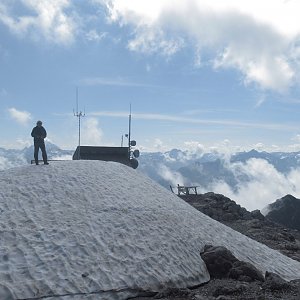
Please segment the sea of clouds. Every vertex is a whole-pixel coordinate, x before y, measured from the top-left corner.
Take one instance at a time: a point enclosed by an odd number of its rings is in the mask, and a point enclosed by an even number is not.
[[[228,160],[223,160],[224,167],[233,174],[237,184],[231,187],[225,180],[214,180],[207,186],[202,185],[199,177],[199,182],[193,182],[192,185],[198,186],[197,190],[201,193],[210,192],[220,193],[232,199],[242,206],[251,211],[257,209],[261,210],[274,201],[288,194],[291,194],[296,197],[300,197],[300,188],[299,184],[300,180],[300,168],[295,168],[286,174],[280,172],[271,164],[267,160],[254,158],[251,158],[244,163],[242,162],[236,162],[232,163]],[[158,171],[163,179],[170,182],[171,186],[184,185],[191,185],[191,181],[186,177],[183,176],[179,171],[175,171],[165,165],[161,165]]]

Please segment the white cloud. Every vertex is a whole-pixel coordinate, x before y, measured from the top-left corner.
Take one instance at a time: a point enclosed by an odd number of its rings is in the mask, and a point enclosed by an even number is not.
[[[244,49],[243,50],[240,44],[235,47],[229,46],[222,52],[221,57],[215,60],[215,68],[235,68],[241,71],[245,76],[244,80],[245,84],[258,83],[263,88],[275,90],[282,92],[291,86],[295,73],[291,66],[288,62],[288,58],[283,55],[284,49],[283,47],[281,55],[280,52],[276,53],[277,57],[272,57],[271,51],[267,51],[263,56],[261,47],[256,48],[256,51],[250,52],[252,48]],[[276,39],[269,42],[275,43]],[[261,101],[257,103],[260,105]],[[260,53],[255,52],[258,50]]]
[[[179,115],[171,115],[151,113],[132,113],[133,119],[151,120],[186,123],[195,124],[217,125],[237,127],[254,128],[259,128],[278,131],[279,130],[285,130],[289,131],[298,129],[298,125],[282,125],[281,123],[275,124],[277,123],[253,123],[236,120],[218,120],[194,118],[189,118],[185,116]],[[115,117],[121,118],[119,117],[124,117],[128,118],[128,112],[116,111],[99,111],[97,112],[92,112],[88,115],[98,116]]]
[[[186,149],[191,151],[196,152],[204,153],[205,149],[205,147],[200,143],[196,141],[185,141],[184,144]]]
[[[195,155],[200,158],[205,152],[205,146],[200,143],[196,141],[187,141],[185,142],[184,143],[184,148],[187,150],[189,154]]]
[[[272,2],[255,0],[250,1],[228,0],[219,1],[199,0],[188,1],[174,0],[155,0],[150,2],[145,0],[98,0],[98,2],[103,3],[110,4],[111,17],[114,21],[122,17],[125,19],[125,16],[133,21],[134,20],[138,19],[141,24],[149,24],[158,20],[163,11],[175,7],[183,9],[189,5],[193,5],[194,9],[197,10],[201,8],[204,9],[222,12],[234,11],[249,15],[258,21],[268,24],[284,34],[295,35],[299,32],[298,12],[300,6],[299,1],[295,0],[288,1],[284,0],[273,0]],[[145,18],[141,20],[140,15]]]
[[[152,143],[153,147],[153,151],[155,151],[162,152],[167,151],[168,147],[164,144],[162,140],[158,138],[155,138],[153,144]]]
[[[295,152],[300,151],[300,134],[297,134],[290,139],[294,142],[296,143],[287,146],[287,150],[290,151],[291,151]]]
[[[183,176],[179,173],[175,171],[173,171],[166,166],[164,165],[160,165],[159,167],[158,174],[165,180],[170,182],[172,186],[177,186],[177,184],[181,185],[185,185],[184,184],[185,181]]]
[[[89,117],[90,118],[83,119],[83,127],[81,133],[81,139],[82,145],[88,145],[99,146],[102,140],[103,133],[100,127],[99,128],[99,124],[98,119]]]
[[[26,147],[30,147],[32,145],[32,141],[31,139],[27,139],[17,138],[16,141],[15,148],[20,149],[24,149]]]
[[[187,141],[183,143],[183,149],[187,149],[189,156],[191,155],[195,156],[196,155],[199,159],[205,153],[213,153],[217,155],[223,159],[227,161],[231,156],[233,154],[244,150],[241,146],[235,145],[229,140],[225,139],[218,142],[214,142],[214,144],[212,145],[204,145],[202,144],[197,141]]]
[[[41,36],[48,41],[60,44],[68,44],[74,40],[75,22],[72,17],[66,11],[71,5],[71,0],[21,0],[21,2],[13,0],[10,5],[0,4],[0,21],[10,29],[14,33],[22,37],[27,34],[34,39],[39,39]],[[9,8],[22,4],[31,13],[23,14],[19,16],[13,14]]]
[[[300,9],[299,1],[272,0],[272,2],[255,0],[251,1],[226,0],[222,1],[196,0],[156,0],[152,1],[140,0],[95,0],[85,3],[89,6],[97,4],[108,8],[108,19],[112,22],[117,22],[122,26],[129,26],[131,33],[127,46],[130,50],[150,54],[157,54],[165,56],[169,59],[174,54],[187,47],[193,47],[195,54],[192,59],[196,68],[210,64],[212,68],[231,68],[239,71],[245,84],[252,84],[263,89],[285,92],[289,87],[300,82],[300,45],[298,41],[300,30],[297,13]],[[76,35],[80,32],[90,41],[101,41],[108,33],[96,30],[91,24],[100,16],[96,10],[85,18],[79,10],[80,6],[71,0],[11,0],[0,3],[0,22],[6,26],[14,33],[22,37],[29,36],[36,40],[43,38],[50,42],[67,45],[74,41]],[[113,84],[109,81],[103,82],[98,84]],[[256,105],[262,104],[262,98]],[[26,9],[15,9],[21,7]]]
[[[277,171],[273,166],[265,160],[252,158],[245,163],[238,162],[230,164],[226,162],[226,168],[233,172],[237,180],[245,175],[249,177],[249,181],[240,181],[235,189],[231,188],[226,182],[222,181],[213,182],[208,188],[201,190],[204,191],[211,191],[223,194],[235,201],[249,210],[262,209],[267,205],[284,196],[287,194],[291,194],[297,197],[300,197],[300,188],[298,184],[300,179],[300,169],[295,169],[286,175]]]
[[[20,124],[22,125],[26,125],[32,118],[30,113],[26,111],[20,111],[15,108],[9,108],[8,111],[10,115],[10,117]]]
[[[260,95],[258,98],[256,103],[254,107],[257,108],[258,108],[266,101],[266,97],[263,93],[263,95]]]
[[[118,22],[122,25],[134,25],[134,36],[128,43],[129,49],[148,53],[158,53],[169,56],[175,53],[188,44],[193,44],[195,49],[196,57],[201,58],[197,60],[197,66],[203,58],[201,53],[209,51],[213,56],[213,66],[217,68],[233,68],[238,70],[243,74],[245,84],[254,83],[264,89],[269,89],[283,92],[291,86],[299,75],[299,46],[296,42],[300,32],[300,26],[297,13],[300,9],[300,2],[294,1],[275,0],[271,2],[227,0],[221,1],[195,0],[163,0],[157,1],[127,0],[110,0],[105,2],[109,10],[111,21]]]
[[[292,139],[292,141],[299,142],[300,144],[300,134],[296,134]]]
[[[295,144],[289,145],[288,144],[286,151],[296,152],[300,151],[300,143]]]
[[[140,32],[138,36],[134,39],[129,42],[128,48],[133,51],[137,51],[149,54],[159,53],[167,57],[170,57],[184,47],[184,40],[179,37],[166,39],[163,31],[156,29],[151,31],[147,28],[144,32]]]
[[[141,144],[139,143],[138,147],[140,151],[145,152],[161,152],[163,153],[171,149],[169,145],[164,142],[159,138],[154,138],[152,139],[146,139],[144,140],[144,144]],[[166,157],[167,160],[170,157]]]
[[[264,144],[262,143],[259,143],[255,144],[253,148],[259,151],[264,151],[266,148]]]
[[[107,32],[98,32],[97,30],[94,29],[90,30],[90,31],[86,33],[86,36],[87,40],[92,41],[99,42],[104,39],[107,35]]]

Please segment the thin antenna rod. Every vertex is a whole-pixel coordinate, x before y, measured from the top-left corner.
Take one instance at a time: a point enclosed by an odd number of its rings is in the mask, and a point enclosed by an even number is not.
[[[80,160],[81,158],[80,154],[81,136],[81,118],[85,116],[85,111],[84,109],[84,113],[81,111],[79,111],[78,94],[78,87],[76,87],[76,114],[74,111],[74,117],[75,115],[78,119],[78,148],[77,159]]]
[[[78,87],[76,87],[76,113],[78,116]]]
[[[130,107],[129,122],[129,126],[128,141],[128,154],[130,160],[131,148],[131,104],[130,102]]]

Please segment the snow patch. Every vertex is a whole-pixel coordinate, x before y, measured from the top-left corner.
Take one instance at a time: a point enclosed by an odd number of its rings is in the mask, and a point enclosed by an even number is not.
[[[199,254],[205,244],[221,245],[231,250],[238,259],[250,262],[263,272],[267,270],[278,274],[288,280],[300,278],[300,263],[289,258],[239,233],[201,213],[170,192],[133,169],[117,163],[96,161],[64,161],[52,163],[48,166],[30,166],[15,168],[0,172],[0,290],[0,294],[12,298],[28,298],[67,294],[72,295],[81,294],[71,299],[81,299],[88,294],[91,299],[117,299],[125,299],[143,290],[157,291],[162,287],[184,287],[197,285],[209,280],[209,274]]]

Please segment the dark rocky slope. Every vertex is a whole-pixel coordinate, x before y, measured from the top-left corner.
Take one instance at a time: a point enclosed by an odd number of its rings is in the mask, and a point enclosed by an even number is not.
[[[295,260],[300,261],[300,232],[297,230],[287,228],[264,217],[258,210],[250,212],[236,203],[232,200],[220,194],[206,193],[207,194],[180,196],[180,197],[195,208],[214,219],[255,240],[267,245],[271,248],[277,250]]]
[[[281,224],[286,227],[300,231],[300,199],[296,198],[291,195],[287,195],[277,200],[273,203],[268,205],[267,209],[268,213],[266,214],[266,218],[277,223]]]

